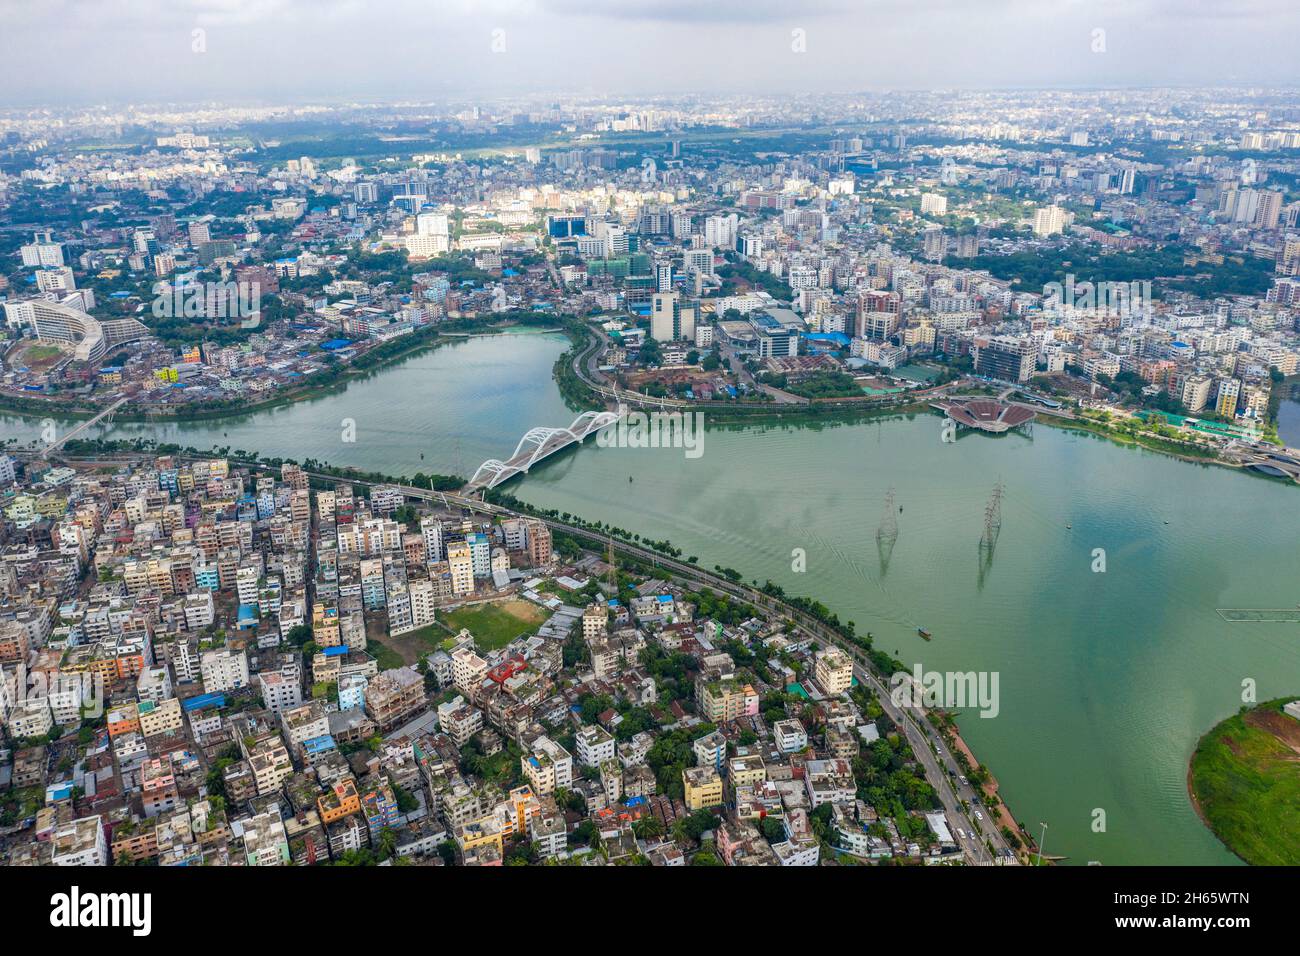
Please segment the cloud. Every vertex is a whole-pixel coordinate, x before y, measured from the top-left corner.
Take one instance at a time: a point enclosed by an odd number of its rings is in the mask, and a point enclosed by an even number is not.
[[[813,92],[820,90],[1215,84],[1219,82],[1283,84],[1300,82],[1300,61],[1294,55],[1300,0],[678,0],[0,0],[0,100],[23,104],[57,101],[222,99],[295,100],[355,96],[419,99],[457,93],[469,99],[497,93],[586,89],[609,93]],[[1098,26],[1108,31],[1106,56],[1090,53],[1091,31]],[[806,29],[808,55],[791,55],[790,30]],[[206,54],[193,56],[190,35],[197,26],[207,30]],[[506,30],[507,55],[493,55],[490,33]],[[50,62],[73,67],[51,72]]]
[[[670,23],[754,23],[778,21],[791,22],[804,18],[850,13],[867,5],[863,0],[808,0],[802,3],[793,3],[788,0],[602,0],[539,0],[539,10],[564,16],[636,21],[656,21]]]

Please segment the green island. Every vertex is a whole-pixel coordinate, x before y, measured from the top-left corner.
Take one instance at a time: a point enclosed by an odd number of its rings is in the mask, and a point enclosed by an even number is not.
[[[1251,865],[1300,865],[1300,720],[1282,710],[1293,698],[1285,698],[1246,708],[1217,725],[1200,740],[1190,762],[1188,784],[1192,802],[1202,820],[1233,853]]]

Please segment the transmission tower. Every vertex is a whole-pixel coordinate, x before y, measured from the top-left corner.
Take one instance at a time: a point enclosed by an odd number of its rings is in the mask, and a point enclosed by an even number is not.
[[[991,554],[995,548],[1001,525],[1001,504],[1005,488],[999,479],[992,492],[985,509],[984,528],[980,542],[980,549]]]
[[[890,486],[886,494],[881,519],[876,536],[878,543],[887,543],[891,544],[896,541],[898,534],[897,513],[894,497],[894,488]]]
[[[884,502],[881,518],[876,537],[881,578],[883,578],[887,572],[894,547],[898,536],[897,513],[894,500],[894,491],[892,485],[888,490]]]
[[[609,598],[618,598],[617,576],[614,550],[612,540],[612,536],[607,536],[607,553],[608,575]]]

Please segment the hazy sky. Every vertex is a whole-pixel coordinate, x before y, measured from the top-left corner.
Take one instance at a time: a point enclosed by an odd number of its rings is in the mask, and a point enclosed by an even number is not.
[[[611,93],[861,90],[892,88],[1253,84],[1300,85],[1300,0],[0,0],[0,100],[9,104],[120,101],[258,100],[272,102],[313,98],[393,98],[421,100],[480,91],[485,95],[536,90]],[[194,30],[204,30],[204,52],[194,52]],[[1104,30],[1104,52],[1094,52],[1096,30]],[[801,30],[805,52],[793,52]]]

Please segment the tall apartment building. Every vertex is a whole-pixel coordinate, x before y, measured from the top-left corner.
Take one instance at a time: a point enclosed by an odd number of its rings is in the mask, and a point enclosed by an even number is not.
[[[717,723],[733,721],[743,716],[754,716],[758,710],[758,696],[753,686],[733,679],[727,679],[703,684],[697,688],[701,711],[707,720]]]
[[[698,313],[698,304],[683,304],[680,294],[675,292],[655,293],[652,299],[651,334],[656,341],[663,342],[684,340],[694,342]]]
[[[433,517],[424,517],[420,523],[420,531],[425,543],[425,562],[432,563],[443,560],[444,555],[443,548],[443,530],[441,521]]]
[[[1241,387],[1241,380],[1234,378],[1226,378],[1219,381],[1217,394],[1215,402],[1215,412],[1220,415],[1230,417],[1235,415],[1240,397]]]
[[[472,546],[464,540],[447,543],[447,561],[448,569],[451,575],[453,593],[458,596],[472,594],[474,590],[474,563]]]
[[[258,673],[257,679],[264,705],[270,711],[279,713],[298,706],[302,703],[302,692],[300,682],[278,671]]]
[[[232,651],[229,647],[201,652],[200,658],[200,669],[205,691],[209,693],[225,692],[242,688],[249,684],[249,673],[247,657],[245,651]]]
[[[1204,408],[1209,403],[1213,381],[1209,376],[1199,375],[1192,375],[1184,379],[1181,386],[1179,398],[1189,411],[1196,412]]]
[[[23,267],[60,267],[65,265],[62,243],[53,242],[49,232],[35,234],[34,241],[20,247],[20,251]]]
[[[271,809],[245,822],[242,827],[246,861],[248,866],[274,866],[289,865],[291,861],[289,845],[282,819],[278,810]]]
[[[549,526],[540,521],[530,520],[528,524],[527,540],[529,560],[531,567],[538,568],[550,565],[552,558],[552,536]]]
[[[474,532],[466,535],[465,542],[469,546],[472,565],[472,572],[475,578],[485,578],[491,576],[491,543],[487,536],[480,532]]]
[[[1026,382],[1033,374],[1036,366],[1037,349],[1032,340],[1007,337],[992,337],[985,339],[977,339],[972,350],[975,369],[978,374],[1003,381]]]
[[[598,601],[588,606],[584,611],[582,619],[583,636],[584,640],[589,641],[602,636],[606,633],[608,624],[608,609],[606,605]]]
[[[598,725],[589,725],[581,728],[575,736],[575,747],[579,761],[586,767],[598,767],[604,762],[615,759],[615,744],[613,736]]]
[[[452,652],[452,684],[462,693],[473,700],[479,687],[488,669],[487,663],[470,646],[463,646]]]
[[[851,686],[853,675],[853,667],[851,657],[838,647],[829,647],[817,653],[814,674],[817,684],[829,695],[834,696],[846,692]]]
[[[571,787],[573,780],[573,758],[561,745],[544,736],[537,739],[531,752],[521,757],[522,770],[529,780],[535,793],[542,796],[554,793],[556,789]]]
[[[408,588],[410,612],[410,625],[412,629],[418,629],[434,623],[436,618],[436,610],[439,592],[427,577],[410,581]]]
[[[723,781],[717,771],[711,767],[688,767],[683,769],[684,798],[687,807],[691,812],[721,805],[723,801]]]
[[[1036,210],[1033,227],[1034,233],[1042,238],[1062,233],[1073,222],[1073,215],[1057,205],[1050,205]]]

